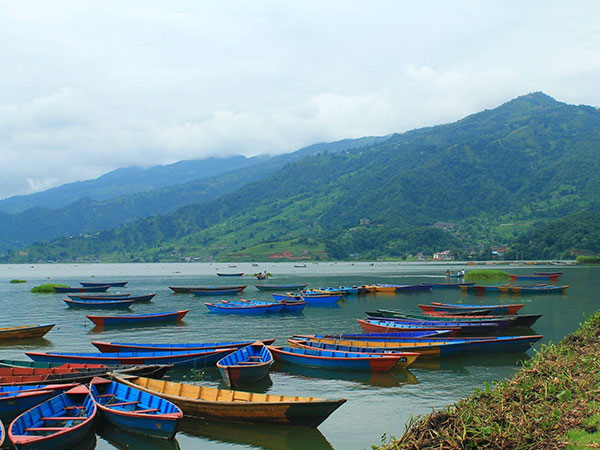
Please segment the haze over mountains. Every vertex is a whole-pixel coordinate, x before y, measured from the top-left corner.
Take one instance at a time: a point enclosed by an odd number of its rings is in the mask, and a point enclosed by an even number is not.
[[[0,248],[17,250],[33,242],[62,238],[32,246],[17,254],[7,253],[6,261],[71,260],[136,261],[178,260],[186,257],[204,260],[243,260],[266,259],[286,250],[299,257],[348,259],[353,258],[405,257],[416,253],[452,249],[455,254],[474,255],[494,245],[507,245],[536,225],[547,224],[581,210],[600,212],[600,111],[594,107],[563,104],[542,93],[532,93],[452,123],[379,138],[366,138],[313,146],[282,156],[184,162],[149,170],[121,169],[92,181],[66,185],[37,195],[0,201],[1,210],[18,211],[30,204],[36,207],[16,214],[2,213]],[[568,243],[555,252],[569,252]],[[588,251],[594,251],[595,242],[590,242]],[[77,198],[77,192],[90,198]],[[168,185],[174,180],[186,182]]]

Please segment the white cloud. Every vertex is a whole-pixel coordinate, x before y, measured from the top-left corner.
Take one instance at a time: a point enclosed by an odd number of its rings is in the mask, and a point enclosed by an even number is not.
[[[0,2],[0,151],[0,196],[31,192],[75,180],[97,176],[111,169],[135,164],[145,166],[213,155],[287,152],[312,143],[365,135],[381,135],[454,120],[534,90],[542,90],[566,102],[600,105],[597,83],[600,67],[600,32],[596,22],[600,5],[591,0],[570,4],[556,0],[527,2],[458,0],[451,3],[441,0],[415,4],[382,0],[367,5],[360,1],[283,3],[274,0],[207,2],[182,1],[172,4],[156,1],[125,3],[120,2],[38,1],[15,1]]]

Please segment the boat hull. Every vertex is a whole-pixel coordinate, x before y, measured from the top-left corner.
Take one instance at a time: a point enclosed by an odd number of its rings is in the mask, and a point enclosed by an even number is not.
[[[255,382],[268,376],[270,366],[273,362],[273,356],[264,344],[259,342],[244,347],[226,356],[217,362],[217,367],[225,383],[230,387],[234,387]]]
[[[319,425],[347,400],[331,400],[262,394],[230,390],[218,389],[194,385],[156,380],[141,377],[129,379],[125,379],[117,376],[115,380],[160,396],[172,402],[181,408],[185,416],[237,422],[252,422],[315,427]]]
[[[94,316],[88,315],[86,317],[100,327],[119,325],[135,325],[153,323],[175,321],[181,321],[185,315],[190,311],[188,310],[184,310],[180,311],[176,311],[164,313],[154,314],[122,315],[124,316]]]
[[[134,300],[90,300],[81,300],[63,299],[67,306],[71,308],[99,309],[128,309],[134,302]]]
[[[14,339],[37,338],[42,337],[50,331],[56,324],[44,324],[42,325],[36,325],[4,328],[0,328],[0,340],[5,339]]]
[[[298,284],[276,285],[266,285],[256,284],[255,286],[258,290],[263,291],[286,291],[301,290],[308,286],[305,284]]]
[[[104,353],[131,352],[171,351],[188,351],[232,348],[237,349],[252,344],[256,340],[248,341],[239,341],[216,343],[212,343],[162,344],[140,343],[127,343],[111,342],[113,343],[93,341],[92,344],[99,350]],[[259,341],[270,346],[276,339],[269,339],[265,340]]]

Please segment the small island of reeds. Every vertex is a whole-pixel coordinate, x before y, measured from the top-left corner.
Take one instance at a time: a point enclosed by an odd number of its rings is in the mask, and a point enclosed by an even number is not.
[[[16,279],[12,279],[11,278],[10,283],[14,284],[21,283],[26,283],[26,280]]]
[[[68,287],[67,285],[61,284],[42,284],[31,288],[30,292],[35,293],[54,293],[56,292],[54,288],[55,287]]]
[[[503,271],[494,269],[483,269],[479,270],[474,270],[470,271],[465,274],[465,281],[474,282],[487,282],[506,281],[510,279],[509,274]]]

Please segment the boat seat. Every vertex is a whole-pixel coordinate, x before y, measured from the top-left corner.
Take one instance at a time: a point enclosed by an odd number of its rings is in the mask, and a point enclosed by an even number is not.
[[[25,428],[25,431],[61,431],[71,428],[69,427],[33,427],[29,428]]]
[[[261,356],[249,356],[249,359],[261,359]]]
[[[102,395],[98,395],[98,399],[99,398],[114,397],[116,395],[114,394],[100,394]]]
[[[158,412],[161,410],[157,408],[153,408],[151,409],[140,410],[136,410],[133,412],[138,413],[143,413]]]
[[[236,364],[238,365],[254,365],[259,364],[262,362],[258,361],[241,361]]]
[[[103,406],[110,407],[121,406],[130,405],[134,405],[140,403],[139,401],[130,401],[128,402],[123,402],[110,404],[106,404]]]
[[[62,417],[42,417],[41,420],[46,421],[59,421],[78,420],[85,420],[89,417],[76,417],[64,416]]]
[[[84,409],[84,407],[82,406],[68,406],[63,409],[67,410],[80,409]]]

